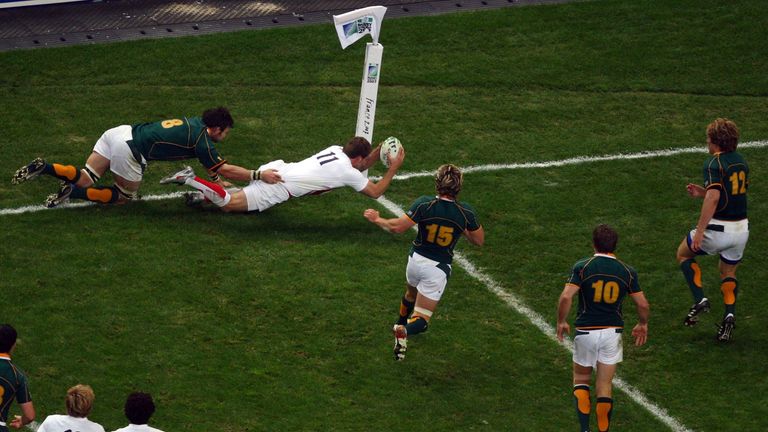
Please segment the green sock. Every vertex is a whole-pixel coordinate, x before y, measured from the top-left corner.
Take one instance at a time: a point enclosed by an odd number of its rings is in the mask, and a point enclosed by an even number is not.
[[[574,402],[580,426],[580,432],[590,432],[589,424],[591,404],[590,397],[590,386],[585,384],[579,384],[574,386],[573,390]]]
[[[414,335],[426,331],[428,327],[428,322],[424,318],[419,316],[420,317],[415,317],[410,319],[407,324],[406,328],[408,336]]]
[[[721,282],[721,290],[723,295],[723,299],[725,304],[725,314],[733,314],[735,317],[735,305],[738,293],[738,282],[735,278],[729,277],[725,277]]]
[[[596,401],[596,412],[598,427],[598,432],[608,432],[610,427],[610,423],[612,412],[612,408],[613,402],[611,398],[607,397],[598,397]]]
[[[695,259],[691,258],[684,261],[680,264],[680,268],[696,303],[700,302],[704,297],[701,279],[701,270]]]
[[[103,186],[98,186],[86,188],[74,187],[69,199],[79,199],[101,203],[113,203],[117,201],[119,197],[119,192],[116,186],[107,187]]]
[[[414,310],[415,305],[415,301],[409,301],[403,296],[401,300],[399,315],[397,323],[399,325],[406,325],[408,318]]]

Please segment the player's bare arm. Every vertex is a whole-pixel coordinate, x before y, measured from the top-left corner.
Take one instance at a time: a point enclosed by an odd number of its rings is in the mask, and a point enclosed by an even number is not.
[[[567,318],[571,308],[573,296],[578,292],[579,288],[578,286],[571,284],[566,284],[562,292],[558,302],[557,323],[556,331],[558,340],[562,342],[565,334],[570,334],[570,327],[567,321]]]
[[[481,225],[477,230],[471,231],[466,229],[463,234],[464,234],[468,241],[474,245],[481,246],[484,244],[484,230]]]
[[[649,304],[643,292],[637,292],[630,295],[636,306],[638,317],[638,322],[632,330],[632,336],[634,337],[636,346],[642,346],[647,342],[649,310],[650,309]]]
[[[706,192],[702,206],[700,216],[696,226],[696,232],[691,243],[691,249],[696,253],[700,248],[706,228],[714,214],[720,197],[720,190],[715,188],[709,188]]]
[[[28,402],[19,405],[22,412],[22,416],[14,416],[14,419],[9,422],[9,426],[10,426],[16,429],[20,429],[24,426],[30,423],[34,420],[36,415],[34,409],[33,402]]]
[[[369,181],[366,187],[360,192],[374,199],[380,197],[386,191],[399,168],[402,166],[405,156],[405,152],[404,148],[401,148],[398,154],[394,159],[388,154],[388,160],[390,161],[390,165],[381,180],[376,183]]]
[[[371,222],[387,231],[398,234],[405,232],[410,228],[415,225],[415,222],[405,215],[398,218],[385,219],[380,217],[379,212],[373,209],[368,209],[364,211],[364,217]]]
[[[228,164],[224,164],[219,169],[217,173],[222,176],[228,179],[237,181],[248,182],[254,180],[261,180],[270,184],[282,182],[282,179],[277,170],[269,169],[263,171],[251,170],[236,165]]]

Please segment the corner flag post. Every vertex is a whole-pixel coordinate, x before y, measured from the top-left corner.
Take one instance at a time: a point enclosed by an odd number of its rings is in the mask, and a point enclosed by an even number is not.
[[[367,34],[371,34],[373,42],[366,45],[366,50],[355,135],[364,137],[373,144],[373,133],[378,89],[383,51],[383,46],[377,42],[386,8],[382,6],[372,6],[333,16],[334,22],[339,39],[343,49],[357,41]]]

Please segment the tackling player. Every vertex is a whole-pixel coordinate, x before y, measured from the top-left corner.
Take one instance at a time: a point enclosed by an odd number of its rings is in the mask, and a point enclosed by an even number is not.
[[[632,331],[636,346],[642,346],[647,340],[649,305],[639,286],[636,271],[616,258],[614,254],[619,235],[609,225],[599,225],[593,231],[594,255],[578,261],[574,266],[559,299],[557,318],[557,337],[562,343],[565,333],[571,334],[567,320],[574,295],[579,294],[579,302],[575,325],[573,364],[573,395],[581,432],[588,432],[591,407],[590,388],[592,371],[596,368],[596,412],[599,432],[608,431],[613,407],[612,392],[612,381],[618,365],[623,359],[622,333],[624,325],[621,304],[628,293],[637,307],[638,322]]]
[[[437,196],[423,196],[414,201],[407,213],[398,218],[386,219],[381,218],[378,211],[371,209],[364,210],[364,217],[373,223],[393,233],[402,233],[418,223],[418,232],[410,252],[406,272],[406,291],[401,301],[398,319],[392,330],[395,336],[394,354],[395,360],[404,360],[408,337],[426,331],[430,320],[446,287],[451,271],[453,251],[462,234],[471,243],[482,247],[485,237],[483,227],[478,223],[474,209],[466,203],[457,201],[457,197],[462,188],[463,176],[458,167],[447,163],[438,168],[435,178]]]
[[[73,166],[47,162],[40,157],[16,171],[12,179],[12,184],[18,184],[44,174],[60,179],[63,183],[59,191],[49,196],[44,204],[51,209],[70,199],[79,199],[102,203],[122,203],[136,198],[148,161],[197,158],[208,171],[214,183],[227,183],[220,180],[219,175],[232,180],[249,181],[251,170],[229,164],[218,153],[214,144],[226,138],[234,124],[231,114],[225,107],[208,109],[199,117],[175,119],[115,127],[104,132],[95,145],[82,170]],[[112,172],[116,183],[112,186],[94,186],[108,169]],[[271,172],[265,172],[262,176],[265,181],[276,181],[280,178]],[[205,180],[197,179],[203,184],[212,183]]]
[[[172,183],[191,186],[199,190],[203,196],[189,196],[187,203],[201,202],[203,197],[226,212],[241,212],[264,211],[291,198],[325,193],[333,189],[348,186],[361,193],[373,198],[378,198],[386,191],[392,179],[404,161],[405,153],[403,148],[391,163],[382,179],[376,183],[369,180],[362,172],[370,168],[379,158],[380,146],[371,151],[371,144],[364,137],[354,137],[344,146],[331,146],[302,161],[294,163],[286,163],[282,160],[273,161],[251,172],[249,185],[232,193],[222,187],[213,188],[201,186],[191,167],[165,177],[160,183]],[[265,181],[265,173],[278,177],[276,183]]]
[[[696,227],[681,242],[677,250],[678,263],[695,301],[684,320],[684,325],[693,326],[699,321],[699,314],[710,311],[710,302],[704,295],[701,280],[701,270],[695,259],[696,255],[710,255],[719,254],[720,287],[725,305],[725,311],[716,336],[718,341],[730,341],[735,324],[735,305],[738,292],[738,282],[736,278],[736,270],[741,260],[749,235],[747,212],[747,194],[749,183],[749,168],[744,158],[736,150],[740,133],[735,123],[727,119],[718,118],[707,126],[707,145],[710,156],[704,164],[704,186],[689,183],[686,187],[689,196],[704,199]]]

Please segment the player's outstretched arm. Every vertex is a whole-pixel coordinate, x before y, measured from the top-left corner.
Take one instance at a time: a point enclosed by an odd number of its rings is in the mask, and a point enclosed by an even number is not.
[[[366,209],[363,215],[366,219],[387,231],[399,234],[404,232],[416,224],[415,222],[405,215],[398,218],[387,219],[381,218],[379,212],[373,209]]]
[[[647,339],[648,328],[649,308],[650,310],[649,304],[643,292],[639,292],[629,295],[635,303],[637,310],[638,318],[638,322],[632,331],[632,336],[634,337],[636,346],[640,346],[646,343]]]
[[[380,197],[388,188],[398,169],[402,166],[405,156],[405,152],[404,148],[401,148],[397,156],[393,159],[388,155],[390,165],[387,171],[379,182],[376,183],[369,181],[367,186],[362,190],[360,192],[374,199]]]
[[[269,169],[263,171],[251,170],[235,165],[229,164],[225,164],[220,167],[217,173],[222,176],[228,179],[237,181],[248,182],[254,180],[261,180],[270,184],[282,182],[282,179],[277,170]]]

